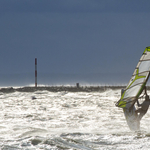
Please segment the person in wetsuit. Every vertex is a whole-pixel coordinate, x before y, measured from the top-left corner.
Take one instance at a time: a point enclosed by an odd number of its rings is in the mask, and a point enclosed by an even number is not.
[[[147,113],[150,103],[149,95],[148,97],[146,90],[146,86],[145,89],[145,93],[146,97],[145,95],[145,101],[141,104],[140,105],[138,99],[137,102],[138,107],[140,107],[140,108],[136,110],[137,116],[138,114],[138,119],[141,120],[143,116]]]

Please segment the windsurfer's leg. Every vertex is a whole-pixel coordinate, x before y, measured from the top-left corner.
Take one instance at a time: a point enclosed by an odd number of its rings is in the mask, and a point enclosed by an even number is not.
[[[146,113],[141,112],[138,116],[138,120],[140,121],[145,114]]]
[[[138,109],[134,112],[139,113],[141,112],[141,108]]]

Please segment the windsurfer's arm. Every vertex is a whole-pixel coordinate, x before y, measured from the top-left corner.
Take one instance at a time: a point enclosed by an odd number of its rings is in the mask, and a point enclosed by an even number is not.
[[[147,94],[146,86],[144,87],[145,93],[146,96]]]
[[[137,102],[138,107],[142,106],[141,105],[141,103],[140,105],[138,99]]]

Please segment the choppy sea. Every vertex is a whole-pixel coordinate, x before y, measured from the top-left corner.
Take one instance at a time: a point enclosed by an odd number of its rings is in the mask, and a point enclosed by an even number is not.
[[[150,111],[144,116],[141,122],[141,132],[134,132],[130,131],[127,125],[122,109],[116,107],[115,104],[120,97],[120,90],[106,89],[105,91],[93,92],[51,92],[47,91],[23,92],[0,93],[0,149],[5,150],[42,150],[40,149],[49,150],[74,150],[78,149],[83,150],[131,150],[135,149],[146,150],[150,149]]]

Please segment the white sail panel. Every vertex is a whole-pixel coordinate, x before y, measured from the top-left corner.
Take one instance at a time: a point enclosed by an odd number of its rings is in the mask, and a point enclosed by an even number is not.
[[[141,84],[139,84],[137,85],[132,87],[131,89],[127,90],[126,91],[124,96],[124,100],[125,99],[133,97],[136,97],[137,91],[139,91],[141,87]]]
[[[150,61],[142,61],[139,67],[139,73],[143,72],[148,71],[150,70]]]

